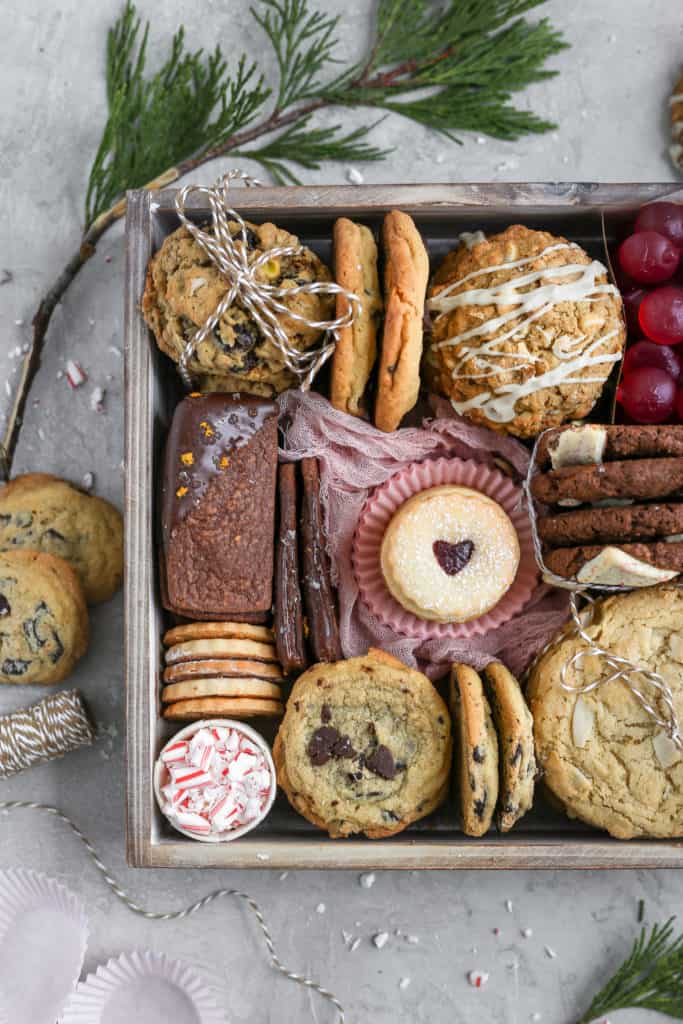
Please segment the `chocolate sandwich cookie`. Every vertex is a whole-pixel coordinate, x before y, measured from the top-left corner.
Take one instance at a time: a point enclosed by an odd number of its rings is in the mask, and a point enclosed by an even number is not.
[[[683,570],[683,542],[653,542],[620,543],[556,548],[544,554],[544,561],[548,569],[560,576],[586,583],[632,586],[641,586],[670,580]]]
[[[585,508],[548,515],[540,516],[537,523],[539,536],[544,543],[554,547],[564,547],[576,545],[634,541],[645,539],[663,538],[683,534],[683,504],[662,504],[654,503]]]
[[[279,665],[250,658],[219,658],[200,657],[196,660],[182,661],[166,667],[163,673],[163,682],[169,683],[206,678],[231,678],[248,677],[279,681],[283,678]]]
[[[316,662],[338,662],[342,657],[335,597],[331,582],[329,560],[325,544],[322,508],[320,498],[320,482],[318,464],[314,457],[301,460],[301,471],[303,483],[303,494],[301,518],[304,599],[310,630],[310,642]]]
[[[531,482],[531,490],[534,497],[543,504],[593,502],[614,498],[640,500],[656,499],[673,495],[683,490],[683,458],[667,457],[608,462],[597,465],[568,466],[535,475]]]
[[[532,717],[523,695],[519,682],[501,662],[491,662],[484,670],[487,691],[498,736],[500,761],[500,793],[497,814],[497,824],[501,832],[508,832],[532,806],[537,769],[535,760]]]
[[[161,499],[162,565],[162,595],[165,607],[179,615],[200,619],[225,619],[264,622],[270,610],[272,597],[275,496],[277,461],[277,406],[270,401],[248,396],[213,394],[188,396],[176,407],[166,446]]]
[[[579,424],[548,432],[539,442],[536,460],[540,468],[551,467],[557,469],[571,465],[582,465],[612,460],[635,459],[661,457],[683,457],[683,425],[622,425]]]
[[[296,467],[294,463],[282,463],[278,471],[279,517],[278,544],[276,553],[274,627],[277,653],[285,674],[289,674],[303,670],[307,663],[304,635],[302,600],[299,571],[297,516],[297,492]]]

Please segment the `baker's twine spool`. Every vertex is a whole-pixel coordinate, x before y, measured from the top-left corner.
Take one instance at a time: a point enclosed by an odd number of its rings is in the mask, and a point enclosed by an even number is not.
[[[95,735],[78,690],[72,689],[51,695],[31,706],[0,717],[0,778],[6,778],[36,764],[59,757],[81,746],[92,744]]]
[[[542,546],[538,532],[535,502],[531,490],[531,482],[538,471],[537,454],[541,440],[555,428],[550,428],[539,435],[535,442],[523,487],[530,521],[533,546],[536,560],[545,582],[570,591],[570,610],[574,628],[573,633],[583,641],[584,646],[576,652],[561,666],[560,685],[567,692],[579,694],[589,693],[610,682],[619,680],[624,683],[653,722],[664,730],[679,750],[683,751],[683,739],[671,689],[660,674],[616,654],[598,645],[586,632],[593,619],[594,599],[587,593],[591,589],[615,593],[628,591],[633,588],[614,584],[584,585],[557,575],[547,568],[543,560]],[[577,685],[568,682],[567,677],[571,668],[579,666],[588,657],[600,658],[611,671],[608,675]],[[536,661],[565,637],[563,633],[559,638],[552,640],[539,654]],[[578,598],[585,600],[586,604],[579,612]]]
[[[250,262],[247,241],[247,229],[243,219],[237,211],[229,206],[229,191],[232,180],[241,180],[250,188],[262,183],[236,168],[220,178],[212,188],[190,185],[180,188],[175,197],[175,207],[179,219],[220,272],[230,283],[228,290],[206,322],[197,329],[184,348],[179,361],[179,372],[187,387],[193,386],[189,364],[199,344],[209,336],[228,309],[236,302],[250,315],[264,337],[268,338],[280,352],[286,367],[297,376],[301,390],[308,390],[315,376],[333,352],[337,342],[339,329],[350,326],[362,308],[360,297],[333,282],[311,282],[284,288],[257,279],[257,272],[270,261],[303,253],[303,246],[280,246],[272,248]],[[291,310],[279,300],[286,297],[290,299],[302,294],[344,295],[347,301],[346,314],[331,320],[314,321]],[[279,315],[310,329],[325,332],[322,344],[300,351],[291,344],[279,320]],[[211,230],[203,230],[186,215],[186,203],[191,195],[203,196],[211,209],[212,221]],[[239,232],[234,238],[229,229],[229,220],[239,224]]]
[[[244,902],[250,909],[260,927],[272,967],[289,980],[316,992],[337,1009],[337,1024],[345,1024],[346,1019],[343,1006],[333,993],[306,976],[289,970],[278,957],[271,934],[260,908],[256,901],[246,893],[236,889],[220,889],[208,894],[184,909],[164,912],[149,910],[133,900],[112,875],[109,869],[100,858],[94,846],[73,821],[64,812],[53,806],[27,801],[0,801],[0,811],[34,810],[62,821],[83,844],[92,861],[113,894],[132,912],[148,920],[161,921],[175,921],[190,917],[217,900],[228,897]]]

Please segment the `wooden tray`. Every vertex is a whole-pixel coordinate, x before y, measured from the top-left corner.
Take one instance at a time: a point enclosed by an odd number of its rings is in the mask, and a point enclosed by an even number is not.
[[[127,259],[125,305],[125,624],[125,665],[127,697],[127,860],[133,866],[163,867],[378,868],[634,868],[683,866],[683,843],[656,840],[620,842],[554,812],[542,799],[511,834],[472,839],[459,832],[452,799],[441,811],[394,838],[375,842],[363,838],[332,841],[297,815],[281,796],[264,825],[237,842],[211,845],[183,838],[167,824],[153,801],[152,770],[157,751],[174,730],[159,717],[159,693],[164,615],[158,596],[155,521],[159,455],[169,418],[181,390],[171,362],[158,353],[138,310],[148,261],[165,236],[177,226],[172,191],[153,194],[141,190],[129,193],[126,226]],[[501,184],[338,186],[234,190],[233,205],[246,217],[257,221],[267,219],[293,231],[329,263],[332,222],[343,214],[377,227],[387,209],[401,208],[416,218],[435,264],[451,248],[459,231],[481,228],[489,232],[517,222],[569,236],[604,261],[604,227],[609,241],[639,205],[675,192],[676,184],[604,184]],[[208,218],[208,209],[191,208],[198,220]]]

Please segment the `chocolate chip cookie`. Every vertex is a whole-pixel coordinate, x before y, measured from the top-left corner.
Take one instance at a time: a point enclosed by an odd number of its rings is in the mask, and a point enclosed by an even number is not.
[[[330,664],[318,664],[307,670],[295,683],[273,750],[279,783],[295,810],[335,838],[362,832],[372,839],[393,835],[434,810],[446,797],[452,748],[450,720],[447,708],[431,682],[425,676],[382,651],[371,649],[366,656]]]
[[[384,431],[396,430],[405,414],[411,410],[417,401],[420,383],[420,365],[423,348],[423,328],[425,296],[429,275],[429,258],[422,239],[411,217],[395,209],[385,216],[382,235],[385,256],[384,289],[386,309],[380,357],[374,418],[375,426]]]
[[[37,683],[48,684],[60,682],[70,673],[87,648],[89,629],[87,607],[79,578],[67,562],[52,555],[29,550],[14,550],[0,554],[0,683],[32,684]]]
[[[142,304],[142,312],[161,350],[177,363],[196,329],[204,324],[229,289],[229,283],[184,226],[167,237],[149,264]],[[297,383],[297,378],[286,366],[279,350],[261,331],[249,312],[237,300],[223,315],[210,336],[198,345],[188,365],[189,372],[202,378],[202,390],[240,391],[272,397]],[[331,281],[330,271],[310,249],[301,246],[296,254],[266,260],[256,274],[257,280],[282,289],[316,281]],[[271,223],[257,225],[246,222],[247,257],[250,264],[272,248],[286,246],[299,247],[299,238]],[[300,293],[279,300],[290,311],[313,321],[332,320],[335,299],[328,295]],[[320,329],[304,327],[300,322],[283,315],[280,322],[293,347],[303,351],[320,340]],[[230,221],[230,229],[238,247],[243,245],[238,223]]]
[[[623,839],[642,836],[683,838],[683,757],[664,731],[649,716],[621,679],[606,682],[590,692],[577,695],[558,685],[562,666],[566,665],[566,683],[575,688],[612,676],[612,669],[596,656],[572,661],[584,642],[570,630],[534,664],[526,692],[533,716],[537,759],[547,787],[566,809],[567,813]],[[679,720],[683,720],[683,590],[673,587],[656,587],[620,594],[595,602],[593,621],[585,630],[600,646],[660,674],[671,689]]]
[[[0,488],[0,551],[11,551],[20,548],[44,552],[66,560],[79,575],[88,603],[97,603],[109,599],[121,585],[123,574],[123,528],[122,517],[116,508],[102,498],[83,493],[65,481],[48,474],[33,473],[17,477]]]
[[[477,672],[468,665],[453,664],[450,678],[450,703],[456,737],[456,770],[458,781],[463,831],[468,835],[476,837],[484,835],[491,827],[497,803],[499,787],[499,746],[490,708],[481,679]]]
[[[501,832],[508,832],[515,824],[532,806],[536,773],[533,733],[533,720],[518,681],[501,662],[490,662],[484,670],[486,689],[498,735],[500,762],[500,792],[497,813],[497,824]]]
[[[333,235],[334,243],[335,275],[338,284],[357,295],[361,302],[361,308],[351,325],[340,330],[333,358],[331,380],[331,402],[334,407],[355,416],[367,416],[365,394],[376,357],[378,330],[383,308],[377,268],[377,248],[372,231],[367,227],[353,222],[347,218],[340,218],[335,222]],[[341,317],[347,313],[347,300],[340,294],[337,298],[336,316]]]

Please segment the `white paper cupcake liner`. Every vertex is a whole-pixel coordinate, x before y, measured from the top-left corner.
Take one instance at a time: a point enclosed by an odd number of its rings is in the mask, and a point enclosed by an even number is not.
[[[88,928],[84,905],[77,896],[53,878],[26,869],[12,869],[0,873],[0,1024],[55,1024],[76,984],[82,969],[88,937]]]
[[[145,950],[124,954],[100,966],[81,983],[71,997],[60,1024],[160,1024],[226,1024],[226,1013],[219,1005],[220,997],[215,987],[190,964],[169,958],[164,954]]]

